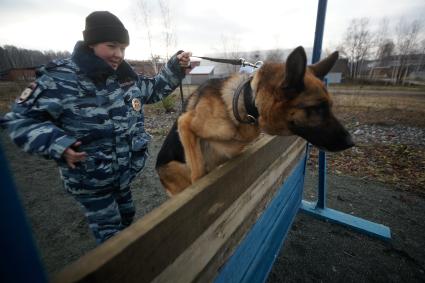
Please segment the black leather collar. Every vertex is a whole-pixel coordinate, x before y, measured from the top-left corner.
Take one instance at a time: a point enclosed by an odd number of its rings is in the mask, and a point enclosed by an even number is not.
[[[244,124],[257,124],[258,120],[259,114],[258,110],[255,105],[255,99],[253,96],[252,89],[250,85],[252,78],[253,77],[249,77],[249,78],[241,83],[236,90],[233,98],[233,102],[232,106],[234,115],[237,121]],[[247,113],[246,119],[241,119],[238,109],[238,102],[241,92],[243,92],[243,96],[245,108]]]

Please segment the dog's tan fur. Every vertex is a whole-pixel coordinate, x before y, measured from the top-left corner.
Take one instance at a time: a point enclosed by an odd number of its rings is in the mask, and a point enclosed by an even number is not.
[[[333,127],[339,127],[333,116],[326,121],[317,113],[311,113],[319,105],[332,106],[331,98],[323,83],[317,76],[328,72],[335,62],[337,54],[305,69],[305,54],[303,49],[299,47],[291,58],[288,66],[283,63],[265,63],[253,76],[250,85],[255,97],[255,105],[259,111],[258,123],[247,124],[239,122],[234,116],[232,103],[236,89],[247,78],[247,74],[236,74],[220,84],[212,84],[204,86],[193,93],[188,99],[186,110],[178,119],[177,126],[179,139],[184,150],[184,162],[173,161],[156,166],[162,183],[171,195],[176,194],[224,162],[241,153],[243,149],[258,137],[262,131],[272,135],[289,135],[296,134],[297,125],[304,136],[303,128],[322,127],[324,122]],[[238,107],[240,117],[246,118],[247,114],[243,99],[238,99]],[[300,83],[302,83],[302,89],[298,89]]]

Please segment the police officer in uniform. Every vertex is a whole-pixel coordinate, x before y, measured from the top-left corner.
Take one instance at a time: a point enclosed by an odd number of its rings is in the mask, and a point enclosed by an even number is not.
[[[183,66],[189,65],[190,53],[181,51],[171,57],[156,77],[150,78],[136,74],[124,59],[125,50],[129,43],[129,35],[121,21],[112,13],[105,11],[96,11],[87,16],[85,29],[83,33],[84,41],[77,42],[71,58],[55,61],[39,69],[36,82],[31,89],[26,89],[14,105],[11,112],[6,114],[0,124],[8,128],[11,139],[25,151],[41,155],[57,162],[64,187],[83,207],[90,227],[98,243],[101,243],[131,224],[135,213],[135,209],[129,187],[131,182],[144,166],[147,156],[147,148],[150,137],[144,130],[144,121],[143,104],[157,102],[171,93],[179,84],[184,75]]]

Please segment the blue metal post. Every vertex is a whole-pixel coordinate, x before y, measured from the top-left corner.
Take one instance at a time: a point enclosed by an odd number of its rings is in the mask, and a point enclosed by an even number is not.
[[[7,163],[0,145],[0,198],[1,202],[0,209],[1,222],[0,245],[0,282],[31,282],[38,283],[47,282],[47,277],[45,273],[40,259],[28,224],[24,214],[24,211],[20,203]]]
[[[346,226],[359,232],[385,240],[391,240],[391,234],[390,229],[386,226],[379,224],[335,210],[326,207],[326,156],[325,152],[321,151],[319,153],[319,178],[317,202],[315,204],[303,200],[301,206],[300,211],[321,219]],[[315,38],[314,41],[312,63],[319,62],[321,55],[322,42],[324,31],[324,27],[327,4],[327,0],[319,0],[316,24]]]
[[[313,52],[312,63],[315,63],[319,61],[321,56],[322,40],[323,40],[324,28],[326,14],[327,4],[327,0],[319,0],[318,7],[317,17],[316,22],[315,38],[314,39]]]
[[[316,22],[315,38],[314,39],[313,52],[312,63],[315,63],[319,61],[321,56],[322,42],[323,38],[325,21],[327,5],[327,0],[319,0],[318,7]],[[317,201],[316,207],[320,208],[324,208],[326,205],[326,153],[323,151],[319,151],[319,183]]]
[[[319,154],[319,178],[318,191],[317,202],[316,206],[319,208],[323,208],[322,209],[326,207],[326,158],[326,154],[324,151],[320,151]]]
[[[326,13],[327,5],[327,0],[319,0],[318,7],[316,22],[315,38],[314,39],[313,52],[312,63],[315,63],[319,61],[321,56],[322,43],[323,39]],[[326,153],[323,151],[319,151],[319,180],[317,202],[316,206],[319,208],[326,208]]]

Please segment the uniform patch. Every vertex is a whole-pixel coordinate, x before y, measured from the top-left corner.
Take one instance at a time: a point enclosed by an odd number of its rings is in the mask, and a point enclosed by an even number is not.
[[[35,83],[31,83],[30,85],[26,87],[18,98],[16,102],[18,103],[22,103],[26,101],[32,94],[36,88],[37,85]]]
[[[132,101],[132,106],[134,110],[138,112],[139,111],[141,110],[141,101],[137,98],[133,98]]]

